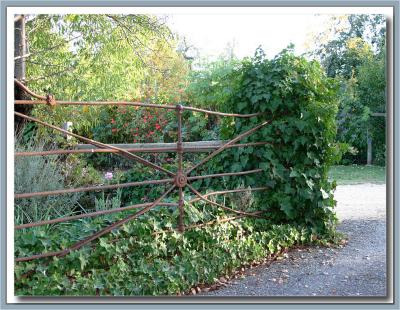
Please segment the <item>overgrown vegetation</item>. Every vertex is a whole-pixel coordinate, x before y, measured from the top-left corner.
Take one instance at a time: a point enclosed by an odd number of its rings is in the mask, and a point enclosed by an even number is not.
[[[163,231],[175,225],[177,216],[176,210],[159,207],[158,210],[145,215],[139,220],[130,222],[118,230],[114,230],[99,240],[96,247],[86,247],[61,258],[51,258],[48,262],[38,260],[24,263],[18,263],[15,270],[16,284],[16,295],[21,296],[29,295],[42,296],[85,296],[104,295],[121,296],[144,295],[173,295],[187,291],[194,286],[214,283],[216,279],[223,275],[228,275],[234,270],[251,262],[260,261],[272,254],[299,244],[322,243],[305,229],[291,225],[272,225],[269,221],[260,219],[244,219],[188,230],[184,234]],[[21,256],[58,249],[58,242],[63,247],[98,230],[105,225],[124,216],[120,215],[75,222],[50,228],[40,228],[29,231],[18,231],[16,237],[16,255]],[[187,219],[200,221],[210,218],[223,217],[223,212],[200,213],[188,207]],[[33,275],[26,276],[26,272],[35,269]],[[67,234],[70,239],[62,238]]]
[[[262,173],[240,177],[206,178],[190,183],[202,193],[226,189],[268,187],[263,191],[209,197],[212,201],[220,203],[239,211],[262,211],[260,218],[244,218],[219,223],[231,213],[200,201],[185,204],[185,225],[203,225],[180,234],[176,232],[179,210],[173,207],[159,206],[88,245],[63,257],[55,257],[17,263],[15,269],[15,289],[18,296],[168,295],[179,294],[201,284],[210,284],[222,275],[228,275],[239,267],[299,244],[326,244],[337,240],[333,193],[336,183],[329,180],[329,169],[351,145],[356,146],[357,139],[351,140],[344,128],[346,121],[340,116],[335,120],[337,111],[358,115],[354,123],[366,124],[360,115],[368,115],[361,92],[376,81],[374,102],[381,100],[381,66],[362,42],[346,40],[347,44],[354,44],[354,49],[348,48],[347,58],[356,59],[357,73],[346,70],[346,80],[328,77],[318,62],[294,55],[290,46],[272,59],[266,59],[261,48],[257,50],[254,57],[241,60],[223,57],[194,70],[176,49],[177,41],[161,21],[149,16],[79,15],[50,16],[38,15],[28,22],[28,35],[33,56],[27,59],[29,87],[40,93],[51,92],[58,98],[69,100],[135,100],[163,104],[185,104],[228,112],[261,114],[250,119],[217,117],[189,111],[183,113],[183,141],[230,139],[266,121],[268,125],[239,142],[267,142],[261,146],[228,149],[197,169],[193,175],[261,169]],[[92,185],[113,184],[164,178],[162,173],[111,154],[98,153],[61,156],[16,158],[16,193]],[[74,120],[73,132],[108,143],[177,142],[175,111],[152,110],[130,107],[54,107],[34,107],[33,115],[59,126],[65,121]],[[117,191],[87,192],[78,195],[16,200],[16,224],[70,215],[76,212],[91,212],[153,201],[163,193],[165,185],[149,185],[138,187],[123,188]],[[15,231],[15,256],[20,257],[64,249],[135,211],[134,210],[91,218]],[[72,147],[76,142],[35,126],[27,125],[24,131],[24,143],[15,150],[29,150],[28,144],[52,135],[52,146],[43,143],[44,149]],[[176,171],[176,157],[170,154],[146,154],[145,158],[171,171]],[[203,154],[185,154],[185,169],[207,155]],[[176,202],[178,198],[175,191],[165,202]],[[185,188],[185,200],[195,198]],[[375,68],[376,78],[366,69]],[[65,73],[58,77],[58,67]],[[335,143],[335,137],[340,137],[341,143]]]
[[[242,142],[266,141],[274,143],[258,148],[237,148],[220,155],[198,173],[213,171],[237,171],[261,168],[265,171],[259,177],[229,178],[193,182],[193,186],[199,189],[207,187],[208,191],[227,188],[268,186],[270,190],[240,200],[232,195],[225,198],[225,203],[238,210],[253,211],[264,211],[268,219],[247,219],[190,230],[181,235],[177,233],[156,232],[175,227],[179,210],[158,207],[153,211],[100,239],[97,247],[86,247],[63,258],[52,258],[48,263],[39,261],[18,264],[16,271],[18,294],[83,295],[148,295],[173,294],[184,291],[199,283],[210,283],[219,276],[230,272],[242,264],[261,259],[282,249],[301,243],[326,242],[335,238],[335,216],[333,210],[335,204],[332,193],[334,186],[327,181],[328,166],[339,157],[333,141],[335,134],[336,88],[335,83],[326,77],[316,62],[308,62],[303,58],[294,56],[288,49],[272,60],[265,59],[260,49],[255,57],[244,61],[235,72],[235,91],[219,104],[225,110],[240,113],[266,112],[260,117],[249,119],[235,119],[217,120],[222,127],[220,137],[228,139],[266,120],[272,123]],[[16,257],[67,247],[87,235],[123,216],[119,214],[88,220],[18,232],[16,239]],[[150,188],[121,190],[117,196],[96,200],[96,210],[155,199],[163,190],[159,186]],[[199,202],[194,207],[186,205],[186,224],[198,224],[228,216],[225,212]],[[118,180],[123,182],[141,180],[145,174],[141,168],[131,168],[125,173],[119,175]],[[21,277],[25,272],[33,269],[37,271],[31,276]],[[111,126],[118,126],[114,119]],[[171,164],[159,162],[166,167]],[[63,238],[68,233],[69,239]]]
[[[222,139],[228,139],[248,130],[265,121],[270,121],[268,125],[246,138],[241,142],[269,142],[265,146],[231,149],[221,154],[213,163],[212,170],[230,171],[234,172],[262,168],[264,172],[260,175],[252,175],[233,179],[226,187],[233,188],[241,185],[255,187],[267,186],[269,190],[255,194],[257,208],[265,211],[275,223],[297,223],[318,234],[324,234],[334,230],[336,220],[333,209],[335,204],[333,197],[334,184],[330,183],[327,178],[330,165],[340,159],[340,147],[334,143],[336,131],[335,118],[337,107],[337,85],[332,79],[327,78],[317,62],[309,62],[304,58],[294,56],[290,50],[284,51],[271,60],[265,58],[260,48],[253,59],[245,61],[241,69],[234,74],[240,76],[236,89],[226,102],[224,107],[228,111],[245,114],[252,113],[265,113],[260,116],[247,119],[224,119],[221,133]]]
[[[34,157],[16,157],[14,171],[14,187],[15,193],[25,193],[47,191],[62,189],[69,186],[66,180],[62,162],[57,156],[53,156],[46,158],[39,155]],[[80,193],[68,194],[70,195],[36,197],[19,199],[15,199],[14,209],[15,225],[46,220],[53,218],[66,216],[74,213],[83,211],[82,207],[79,203]],[[39,141],[32,139],[27,143],[22,143],[22,137],[18,137],[15,144],[15,150],[18,152],[35,152],[42,151],[46,143],[43,141]]]

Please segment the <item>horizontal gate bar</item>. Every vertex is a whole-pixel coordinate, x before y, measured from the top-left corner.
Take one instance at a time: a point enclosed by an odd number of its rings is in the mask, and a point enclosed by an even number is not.
[[[192,186],[189,184],[187,184],[187,185],[191,191],[197,195],[200,199],[210,204],[221,208],[228,211],[239,214],[243,214],[243,215],[259,217],[258,215],[254,215],[248,212],[237,210],[235,210],[231,208],[225,206],[210,200],[205,197],[200,193]]]
[[[176,106],[172,105],[156,104],[152,104],[139,102],[119,101],[69,101],[57,100],[56,103],[58,105],[70,105],[93,106],[103,106],[107,105],[128,106],[133,106],[147,108],[157,108],[162,109],[175,110]],[[226,113],[197,108],[187,106],[183,106],[183,110],[186,110],[195,112],[199,112],[211,115],[226,116],[230,117],[249,118],[262,115],[263,113],[244,114],[232,113]],[[20,105],[31,105],[48,104],[47,100],[15,100],[13,104]]]
[[[58,150],[31,152],[15,152],[15,156],[32,156],[55,155],[71,154],[92,153],[118,153],[118,151],[113,149],[93,148],[93,146],[89,144],[77,144],[76,149],[68,150]],[[144,143],[137,146],[134,144],[110,144],[113,146],[123,149],[132,153],[163,153],[176,152],[177,150],[176,143],[150,143],[148,144]],[[215,142],[209,145],[206,144],[202,145],[197,142],[183,142],[183,151],[187,153],[192,153],[209,152],[221,146],[226,141],[198,141],[201,142]],[[253,146],[259,146],[273,143],[269,142],[255,142],[253,143],[246,143],[229,145],[227,148],[231,148]],[[153,148],[149,147],[149,144],[154,145],[158,145],[158,147]]]
[[[118,208],[106,210],[104,210],[88,213],[71,216],[58,218],[50,220],[29,223],[25,224],[17,225],[14,228],[15,230],[33,227],[64,222],[85,218],[93,217],[102,215],[115,213],[133,209],[137,208],[146,207],[150,206],[153,203],[141,203],[143,204],[138,204],[125,207]],[[170,206],[178,206],[178,203],[173,203],[161,202],[157,205]]]
[[[133,182],[117,184],[109,185],[98,186],[84,187],[67,189],[63,189],[51,191],[38,192],[26,193],[18,193],[14,195],[15,199],[27,198],[43,196],[55,195],[71,193],[82,192],[101,190],[112,189],[137,186],[155,184],[162,184],[166,183],[173,182],[173,179],[162,179],[160,180],[150,180],[138,182]]]
[[[239,172],[223,173],[207,175],[204,175],[189,177],[186,178],[190,181],[201,179],[217,177],[232,176],[236,176],[249,174],[261,172],[264,170],[262,169],[253,169],[255,170],[251,170]]]
[[[138,152],[142,152],[143,149],[147,152],[161,152],[165,150],[177,151],[177,142],[171,143],[145,143],[123,144],[115,144],[114,146],[124,149],[132,149]],[[201,141],[187,142],[183,142],[182,145],[184,149],[188,149],[195,150],[199,148],[203,150],[212,150],[221,145],[223,141],[217,140],[215,141]],[[91,145],[85,144],[78,144],[75,149],[88,149],[93,148]]]
[[[150,104],[148,103],[124,101],[69,101],[57,100],[56,103],[58,105],[65,105],[70,106],[74,105],[85,106],[107,106],[111,105],[124,106],[134,106],[146,108],[156,108],[174,110],[177,108],[172,105]],[[17,105],[33,105],[48,104],[46,100],[16,100],[13,102]]]
[[[201,195],[204,197],[212,196],[216,195],[232,193],[244,192],[251,191],[260,191],[270,189],[267,187],[260,187],[258,188],[247,188],[231,190],[219,191],[211,192]],[[195,198],[188,201],[190,203],[195,202],[201,200],[200,198]]]
[[[85,187],[68,189],[63,189],[51,191],[36,192],[26,193],[18,193],[14,195],[15,199],[29,198],[36,197],[54,195],[82,192],[102,190],[122,188],[129,187],[145,185],[170,183],[174,181],[174,179],[163,179],[159,180],[149,180],[145,181],[124,183],[118,184],[98,186]],[[252,170],[239,172],[214,174],[198,176],[188,177],[189,181],[208,178],[230,176],[236,176],[262,172],[262,169],[256,169]]]
[[[118,101],[71,101],[55,100],[55,98],[51,97],[52,105],[56,104],[65,105],[128,105],[140,107],[156,108],[165,109],[175,110],[177,105],[167,105],[144,103],[140,102]],[[37,104],[50,104],[49,95],[45,96],[38,95],[32,91],[18,80],[14,79],[15,84],[16,84],[22,89],[33,97],[34,97],[40,100],[15,100],[14,103],[17,104],[24,104],[28,105]],[[263,113],[243,114],[231,113],[227,113],[207,110],[188,106],[181,106],[183,110],[198,112],[215,115],[248,118],[265,114]]]

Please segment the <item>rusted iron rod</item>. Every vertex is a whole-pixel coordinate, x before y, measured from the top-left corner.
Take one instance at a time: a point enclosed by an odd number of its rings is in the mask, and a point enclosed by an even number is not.
[[[38,123],[66,134],[75,137],[80,140],[99,147],[104,148],[109,148],[118,151],[117,154],[126,158],[131,159],[143,164],[143,165],[151,167],[155,169],[163,172],[171,176],[175,174],[168,170],[150,162],[144,159],[125,150],[93,140],[73,133],[53,125],[47,123],[35,118],[26,115],[15,111],[14,114],[21,117]]]
[[[187,170],[184,174],[188,175],[197,168],[205,163],[223,151],[230,145],[232,145],[238,141],[250,135],[261,128],[270,123],[270,121],[267,121],[253,128],[248,130],[229,141],[216,150],[210,154],[205,158],[195,165]]]
[[[149,104],[145,103],[138,102],[120,101],[106,101],[108,102],[100,101],[57,101],[57,104],[66,105],[128,105],[142,107],[146,107],[168,109],[172,110],[176,109],[176,106],[170,105]],[[265,114],[263,113],[244,114],[232,113],[227,113],[209,110],[187,106],[182,106],[182,110],[192,111],[215,115],[235,117],[248,118]],[[15,104],[48,104],[46,96],[42,96],[35,93],[28,88],[16,79],[15,78],[15,83],[19,85],[22,89],[32,96],[36,98],[41,100],[32,101],[28,100],[15,100]]]
[[[178,225],[180,233],[184,231],[184,194],[183,187],[185,185],[187,178],[183,174],[183,154],[182,131],[182,116],[183,108],[181,105],[177,105],[176,108],[178,130],[177,135],[178,136],[177,147],[178,165],[176,178],[175,183],[179,188],[179,201],[178,199],[179,215]]]
[[[33,255],[32,256],[15,258],[15,262],[22,262],[29,261],[42,258],[57,256],[63,256],[69,253],[67,248],[63,250],[50,252],[49,252]]]
[[[14,83],[16,84],[23,90],[33,97],[37,98],[38,99],[43,100],[43,103],[47,104],[46,97],[47,96],[42,96],[37,94],[32,91],[17,79],[14,79]],[[27,104],[34,102],[35,101],[27,100],[22,100],[28,102]],[[16,101],[18,101],[17,99]]]
[[[262,115],[263,113],[244,114],[231,113],[227,113],[219,112],[208,110],[192,107],[187,106],[183,106],[184,110],[194,111],[196,112],[200,112],[213,115],[226,116],[231,117],[248,118]]]
[[[196,176],[188,177],[188,181],[192,181],[201,179],[217,177],[232,176],[236,176],[250,174],[261,172],[264,170],[262,169],[253,169],[255,170],[250,170],[246,171],[229,173],[221,173],[217,174],[205,175]]]
[[[157,151],[162,151],[166,149],[177,151],[177,145],[176,141],[171,143],[141,143],[119,144],[111,144],[111,145],[122,149],[126,149],[130,148],[135,149],[139,151],[143,149],[150,152]],[[182,142],[182,147],[185,148],[209,147],[211,150],[215,147],[219,147],[219,146],[224,143],[219,140],[215,140],[211,141],[202,141],[186,142]],[[79,144],[74,147],[77,149],[86,149],[93,148],[93,146],[86,144]]]
[[[28,261],[40,258],[55,256],[61,257],[67,255],[72,251],[77,250],[87,244],[110,232],[114,229],[119,227],[131,220],[136,218],[145,213],[155,206],[159,204],[175,187],[173,184],[168,190],[149,206],[144,208],[141,210],[102,229],[96,233],[86,238],[63,250],[54,252],[44,253],[36,255],[25,257],[20,257],[15,259],[15,262],[21,262]]]
[[[140,102],[120,101],[86,101],[82,102],[78,101],[69,101],[57,100],[56,103],[58,105],[71,105],[94,106],[105,106],[109,105],[126,106],[133,106],[147,108],[154,108],[174,110],[175,106],[171,105],[151,104],[144,103]],[[13,104],[22,105],[31,105],[48,104],[45,97],[41,96],[40,100],[15,100]],[[35,97],[32,92],[28,93]]]
[[[108,149],[92,148],[88,149],[84,149],[62,150],[40,151],[36,152],[15,152],[14,155],[18,157],[23,156],[36,156],[59,155],[71,154],[92,153],[118,153],[119,151],[112,149]],[[140,148],[142,149],[134,148],[126,148],[120,147],[132,153],[160,153],[177,152],[177,147],[155,148]],[[213,146],[191,146],[187,147],[183,146],[183,151],[192,153],[201,152],[208,152],[221,146],[222,145],[217,145]],[[253,146],[259,146],[269,144],[273,144],[269,142],[255,142],[253,143],[234,144],[227,147],[228,148],[242,147]]]
[[[151,203],[141,203],[143,204],[138,204],[125,207],[118,208],[87,213],[71,216],[58,218],[50,220],[35,222],[24,224],[18,225],[13,228],[16,230],[33,227],[64,222],[71,221],[79,219],[92,217],[115,213],[129,210],[139,208],[146,207],[151,205]],[[173,203],[161,202],[157,205],[162,206],[178,206],[178,203]]]
[[[139,102],[121,101],[71,101],[57,100],[56,103],[58,105],[79,105],[86,106],[90,105],[95,106],[109,105],[128,106],[134,106],[146,108],[155,108],[173,110],[176,108],[172,105],[151,104]],[[262,115],[263,113],[242,114],[234,113],[226,113],[208,110],[191,107],[187,106],[183,106],[183,110],[193,111],[197,112],[201,112],[207,114],[222,116],[235,117],[244,118],[248,118]],[[13,104],[22,105],[29,105],[48,104],[48,103],[43,96],[37,97],[38,95],[29,90],[25,87],[24,90],[28,92],[32,96],[42,100],[36,100],[32,101],[28,100],[15,100]]]
[[[204,194],[203,193],[203,197],[207,197],[216,195],[232,193],[244,192],[253,191],[261,191],[269,189],[268,187],[261,187],[257,188],[247,188],[230,190],[220,191],[211,192]],[[195,202],[201,200],[200,198],[195,198],[188,201],[190,203]]]
[[[248,216],[252,216],[259,217],[258,215],[254,215],[254,214],[242,211],[236,210],[233,209],[220,204],[212,201],[203,196],[202,194],[197,191],[194,187],[189,184],[187,184],[187,185],[191,191],[197,195],[200,199],[206,202],[221,208],[228,211],[235,213],[244,215]]]
[[[75,188],[67,189],[63,189],[51,191],[36,192],[26,193],[18,193],[14,195],[15,199],[27,198],[43,196],[56,195],[72,193],[81,192],[93,191],[113,189],[138,186],[144,185],[159,184],[169,183],[175,181],[172,179],[162,179],[160,180],[150,180],[137,182],[133,182],[117,184],[109,185],[95,186]]]

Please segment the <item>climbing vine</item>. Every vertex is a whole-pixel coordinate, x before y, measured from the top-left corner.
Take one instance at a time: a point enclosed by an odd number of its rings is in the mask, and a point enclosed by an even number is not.
[[[235,172],[260,168],[264,170],[261,174],[245,176],[241,178],[233,178],[227,183],[227,187],[246,186],[256,187],[267,186],[270,190],[254,193],[256,209],[265,211],[267,216],[276,223],[288,223],[305,226],[314,233],[323,234],[334,231],[336,220],[333,195],[335,184],[328,181],[328,169],[336,161],[340,159],[340,146],[334,143],[336,132],[335,117],[337,110],[337,85],[333,79],[327,77],[319,64],[294,55],[288,48],[271,60],[265,58],[262,50],[258,49],[254,58],[247,60],[235,75],[240,77],[235,90],[225,103],[225,110],[238,113],[263,113],[262,115],[248,119],[239,118],[222,120],[221,137],[227,140],[265,121],[271,122],[240,142],[269,142],[265,145],[255,147],[233,148],[222,154],[211,163],[209,168]]]

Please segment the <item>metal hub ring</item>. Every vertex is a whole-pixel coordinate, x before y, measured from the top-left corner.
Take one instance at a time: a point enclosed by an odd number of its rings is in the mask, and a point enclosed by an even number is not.
[[[174,178],[174,182],[176,186],[181,188],[185,186],[186,186],[187,182],[187,176],[180,172],[178,172]]]

